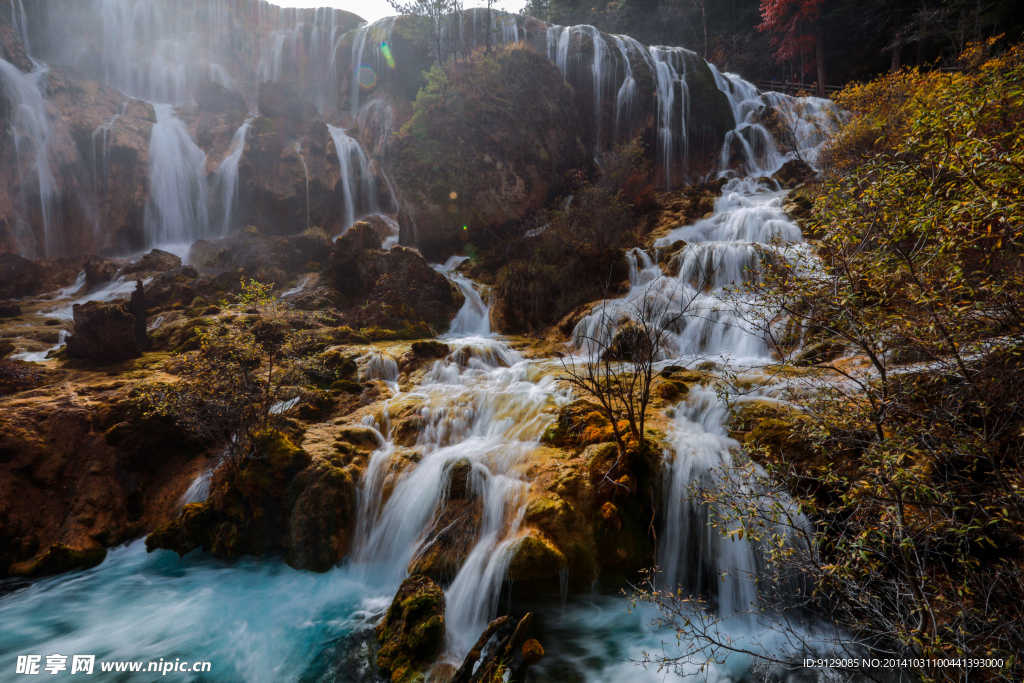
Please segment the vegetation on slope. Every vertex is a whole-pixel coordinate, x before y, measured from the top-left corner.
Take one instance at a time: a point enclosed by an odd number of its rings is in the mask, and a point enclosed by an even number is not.
[[[845,90],[838,101],[852,115],[826,153],[825,172],[812,213],[822,267],[810,277],[778,263],[762,287],[765,300],[798,323],[805,362],[817,362],[832,379],[786,410],[746,411],[749,452],[766,470],[745,467],[724,477],[719,490],[701,492],[731,520],[744,520],[744,531],[766,542],[780,586],[805,581],[806,592],[764,590],[761,608],[798,642],[810,643],[799,623],[806,609],[840,625],[827,639],[853,656],[867,648],[882,657],[995,658],[1002,666],[973,672],[982,680],[1021,680],[1024,615],[1019,597],[1024,589],[1024,293],[1024,148],[1024,49],[1020,45],[996,57],[986,55],[989,44],[965,52],[960,73],[905,71]],[[964,670],[930,665],[910,666],[922,680],[961,680]],[[685,613],[671,596],[644,594],[661,603],[672,620]],[[740,483],[745,475],[759,478],[771,506]],[[803,525],[793,514],[798,508],[812,523]]]

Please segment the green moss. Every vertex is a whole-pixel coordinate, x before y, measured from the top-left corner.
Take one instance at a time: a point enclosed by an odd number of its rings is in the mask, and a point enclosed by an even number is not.
[[[106,548],[98,548],[86,550],[75,549],[63,543],[55,543],[41,556],[26,566],[12,567],[10,574],[28,577],[37,577],[54,575],[77,569],[88,569],[99,565],[105,558],[107,554]]]
[[[555,576],[568,565],[565,555],[551,543],[536,536],[531,535],[523,538],[514,545],[511,551],[512,555],[507,575],[509,580],[547,579]]]

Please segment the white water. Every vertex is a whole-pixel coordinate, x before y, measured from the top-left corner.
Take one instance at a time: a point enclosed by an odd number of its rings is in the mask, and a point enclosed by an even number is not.
[[[452,256],[444,265],[435,267],[459,287],[465,299],[464,304],[451,324],[448,332],[449,336],[458,338],[467,336],[482,337],[491,337],[490,316],[490,308],[484,301],[476,284],[456,271],[457,267],[468,258],[463,256]]]
[[[187,244],[209,236],[209,219],[207,205],[205,175],[206,154],[199,148],[183,123],[169,104],[155,104],[157,122],[152,129],[149,152],[151,163],[150,200],[147,206],[145,219],[147,247]]]
[[[54,135],[46,109],[43,93],[50,69],[36,62],[32,72],[26,74],[5,60],[0,59],[0,83],[12,107],[10,122],[15,147],[22,208],[20,216],[14,217],[19,226],[18,237],[20,250],[23,254],[36,255],[39,246],[43,255],[55,253],[59,247],[57,225],[58,216],[59,190],[51,165],[50,144]],[[37,241],[29,227],[27,185],[32,179],[35,183],[38,192],[39,210],[43,233]]]
[[[23,352],[11,355],[11,360],[19,360],[27,362],[40,363],[45,362],[50,354],[60,349],[66,345],[66,340],[69,335],[67,330],[61,329],[58,334],[58,341],[51,347],[45,350],[36,352]]]
[[[233,136],[229,152],[219,166],[214,177],[214,186],[220,190],[223,210],[223,220],[219,237],[226,237],[235,227],[233,223],[234,211],[238,198],[239,164],[245,149],[246,138],[252,122],[255,117],[250,114]],[[308,206],[308,173],[307,175],[307,208]]]
[[[351,137],[340,127],[327,125],[334,143],[341,172],[341,182],[343,209],[344,232],[360,217],[381,212],[377,204],[377,191],[376,182],[370,161],[357,140]]]

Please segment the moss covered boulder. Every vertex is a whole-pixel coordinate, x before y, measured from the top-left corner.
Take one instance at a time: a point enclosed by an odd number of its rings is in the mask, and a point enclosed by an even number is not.
[[[424,680],[424,675],[443,648],[445,635],[445,597],[441,588],[431,578],[421,575],[414,575],[403,581],[385,617],[376,627],[376,635],[381,647],[376,660],[380,673],[394,683],[410,683]]]

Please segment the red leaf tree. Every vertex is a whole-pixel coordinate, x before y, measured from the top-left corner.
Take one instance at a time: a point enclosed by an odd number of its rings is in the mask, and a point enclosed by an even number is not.
[[[823,24],[821,20],[822,10],[826,0],[761,0],[760,7],[762,22],[758,27],[761,31],[769,32],[772,36],[771,42],[776,49],[776,58],[779,63],[813,53],[817,70],[817,96],[824,96],[825,72]]]

